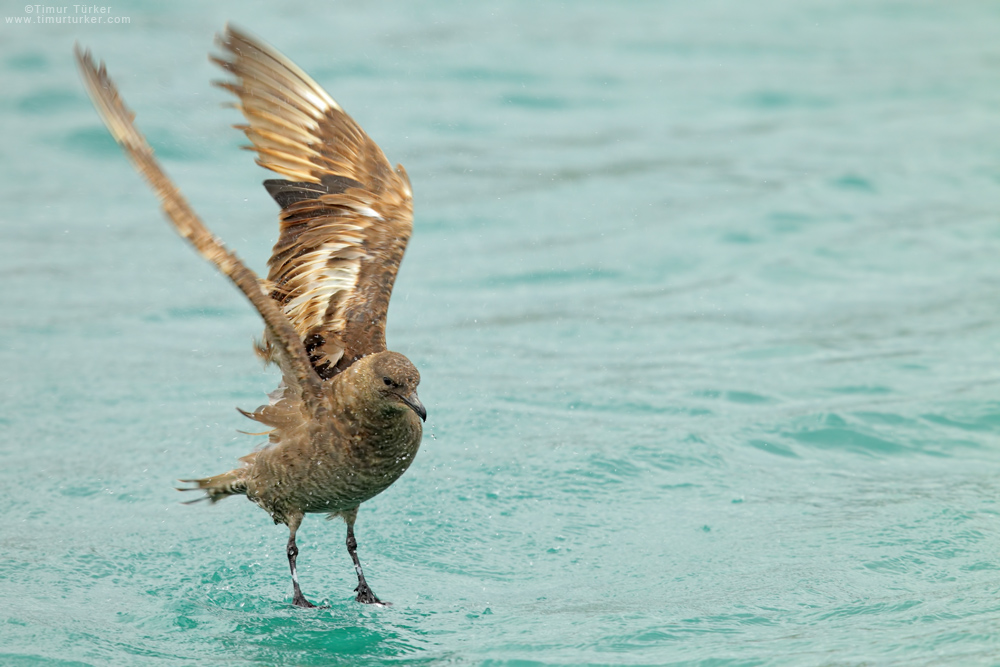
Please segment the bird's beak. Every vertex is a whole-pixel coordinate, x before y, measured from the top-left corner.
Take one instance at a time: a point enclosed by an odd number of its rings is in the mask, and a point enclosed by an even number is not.
[[[419,398],[415,390],[407,396],[400,396],[401,400],[413,410],[420,417],[422,421],[426,421],[427,412],[425,408],[419,399]]]

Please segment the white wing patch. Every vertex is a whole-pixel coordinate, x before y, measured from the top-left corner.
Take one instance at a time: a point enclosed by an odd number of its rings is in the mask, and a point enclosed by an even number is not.
[[[356,250],[360,245],[361,240],[341,237],[339,241],[325,243],[316,250],[300,257],[296,269],[297,278],[294,282],[309,287],[287,302],[284,308],[285,313],[293,322],[300,323],[299,331],[309,331],[323,327],[326,323],[326,310],[317,306],[325,306],[337,293],[353,291],[357,284],[361,266],[360,258],[362,253]]]
[[[379,220],[384,220],[383,216],[369,206],[357,205],[351,205],[352,210],[361,215]]]

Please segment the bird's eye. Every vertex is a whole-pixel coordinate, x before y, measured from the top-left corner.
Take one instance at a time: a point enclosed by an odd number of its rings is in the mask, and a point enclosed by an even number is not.
[[[391,379],[389,377],[385,377],[384,376],[383,381],[386,386],[390,386],[392,383]]]

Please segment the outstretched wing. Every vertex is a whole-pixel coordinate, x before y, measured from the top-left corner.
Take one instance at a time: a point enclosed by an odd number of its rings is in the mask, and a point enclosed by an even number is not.
[[[152,149],[133,123],[134,115],[125,105],[103,64],[96,66],[89,51],[83,51],[76,45],[75,56],[88,92],[107,128],[160,199],[165,212],[179,234],[189,241],[202,256],[213,264],[237,286],[251,302],[264,320],[268,338],[272,341],[286,383],[303,402],[313,416],[318,417],[328,411],[322,384],[312,367],[300,337],[285,316],[268,296],[259,278],[233,253],[205,227],[178,189],[166,175],[155,158]]]
[[[385,350],[385,320],[392,288],[412,227],[412,194],[408,178],[401,165],[393,170],[382,151],[321,87],[285,56],[253,37],[228,25],[217,41],[225,56],[211,59],[237,79],[216,84],[235,94],[247,124],[238,126],[251,141],[259,164],[287,178],[265,181],[264,186],[282,208],[280,234],[269,261],[268,279],[272,298],[279,303],[304,342],[316,372],[325,379],[336,374],[364,355]],[[269,360],[274,350],[270,333],[266,331],[261,353]]]

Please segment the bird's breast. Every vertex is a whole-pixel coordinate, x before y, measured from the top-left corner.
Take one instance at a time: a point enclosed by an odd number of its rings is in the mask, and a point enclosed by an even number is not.
[[[306,436],[302,433],[261,452],[255,459],[249,481],[249,497],[266,509],[296,509],[311,513],[329,513],[350,509],[384,491],[409,467],[419,447],[422,435],[422,427],[417,416],[408,411],[388,423],[372,424],[357,424],[350,428],[321,429]]]

